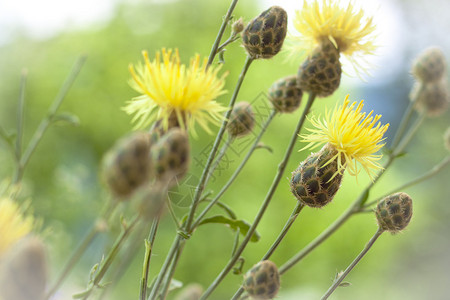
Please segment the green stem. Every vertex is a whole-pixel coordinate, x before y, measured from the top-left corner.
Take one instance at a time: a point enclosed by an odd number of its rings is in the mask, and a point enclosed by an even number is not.
[[[450,163],[450,155],[449,155],[443,159],[439,164],[435,165],[432,169],[420,176],[414,179],[409,181],[385,194],[384,196],[380,197],[377,199],[366,204],[365,205],[364,207],[367,208],[377,203],[382,199],[390,195],[399,191],[415,185],[428,179],[432,177],[438,173]]]
[[[91,227],[89,231],[73,253],[72,254],[69,260],[66,264],[55,282],[51,287],[47,293],[44,299],[46,300],[50,299],[59,288],[73,269],[79,260],[94,240],[98,233],[105,231],[105,227],[107,226],[109,219],[117,206],[115,202],[108,201],[108,203],[102,217],[97,220],[95,224]]]
[[[302,203],[298,201],[298,202],[286,223],[279,235],[275,241],[267,252],[261,259],[261,261],[269,259],[273,253],[277,248],[289,230],[301,211],[304,207]],[[241,295],[244,291],[243,287],[241,286],[235,294],[232,299],[233,300],[238,300]]]
[[[132,221],[128,225],[122,224],[123,228],[121,233],[114,243],[113,247],[111,249],[106,258],[101,264],[99,269],[95,272],[95,276],[89,284],[88,289],[84,292],[82,292],[83,298],[81,299],[85,300],[88,299],[90,295],[93,291],[95,287],[97,287],[104,276],[108,270],[123,244],[126,240],[128,236],[132,231],[134,227],[139,221],[139,215],[136,215]]]
[[[212,201],[208,205],[199,215],[191,227],[193,231],[198,226],[204,217],[208,212],[219,200],[226,191],[229,188],[240,173],[250,158],[254,151],[258,146],[260,141],[266,130],[276,114],[277,114],[276,110],[273,110],[264,124],[259,134],[255,140],[253,144],[242,161],[228,181],[222,188]]]
[[[230,134],[227,140],[222,147],[218,154],[216,159],[211,167],[207,177],[205,181],[205,186],[208,184],[209,180],[213,174],[220,163],[229,147],[232,143],[234,139],[233,138]]]
[[[223,44],[219,46],[216,52],[216,53],[220,53],[226,46],[234,42],[240,38],[240,36],[238,35],[233,35],[229,37]]]
[[[185,241],[184,241],[177,250],[171,264],[167,277],[163,286],[162,291],[159,296],[159,299],[166,299],[173,276],[175,272],[176,267],[180,258],[185,245]]]
[[[253,60],[251,57],[247,56],[243,68],[239,77],[234,91],[229,104],[229,109],[226,114],[213,146],[210,154],[207,161],[199,182],[196,188],[196,193],[195,193],[185,227],[187,232],[191,231],[191,227],[195,213],[197,207],[202,193],[205,187],[205,183],[211,166],[218,148],[221,141],[230,117],[233,108],[238,95],[242,84],[246,74]]]
[[[284,157],[278,167],[278,171],[262,205],[246,235],[240,246],[233,257],[232,257],[224,268],[205,292],[200,299],[206,299],[215,289],[230,271],[240,256],[250,240],[251,237],[255,231],[271,200],[282,177],[295,144],[298,138],[298,135],[301,129],[315,99],[315,94],[310,94],[302,115],[294,131]]]
[[[370,249],[378,238],[379,238],[384,231],[383,230],[379,228],[372,238],[370,240],[362,251],[355,259],[338,278],[334,281],[333,285],[332,285],[321,299],[322,300],[326,300],[332,294],[345,278],[359,262]]]
[[[211,65],[214,60],[215,57],[218,52],[218,49],[219,45],[224,33],[229,21],[230,21],[232,14],[238,1],[239,0],[233,0],[224,18],[220,28],[217,36],[213,44],[208,60],[207,65]]]
[[[394,149],[398,144],[406,129],[408,123],[412,115],[413,110],[418,98],[417,97],[411,101],[408,101],[409,103],[407,108],[403,116],[395,135],[390,147],[392,149]],[[421,84],[421,89],[423,89],[425,84]],[[420,92],[416,94],[420,94],[422,92]]]
[[[27,70],[23,70],[22,73],[21,78],[20,89],[18,105],[17,122],[17,133],[16,142],[15,153],[17,161],[20,161],[20,159],[22,152],[22,142],[23,134],[24,114],[25,90],[27,77],[28,73]]]
[[[24,153],[21,157],[20,161],[13,179],[13,184],[18,183],[21,179],[23,175],[24,170],[29,161],[31,156],[34,152],[52,121],[55,116],[57,111],[61,104],[71,87],[79,73],[86,59],[86,56],[81,56],[75,63],[70,73],[50,107],[46,117],[42,120],[32,137]]]
[[[412,127],[410,129],[400,142],[393,152],[392,156],[396,156],[403,152],[405,148],[409,143],[423,122],[427,114],[423,113],[416,119],[416,120]]]
[[[141,281],[140,294],[140,300],[146,300],[147,291],[148,283],[148,278],[150,266],[150,262],[152,250],[158,227],[160,218],[159,215],[153,220],[152,225],[148,238],[145,242],[145,250],[146,248],[143,267],[143,272]]]

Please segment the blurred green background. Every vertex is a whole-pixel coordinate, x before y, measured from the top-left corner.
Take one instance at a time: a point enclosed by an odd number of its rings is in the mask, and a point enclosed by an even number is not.
[[[115,2],[109,17],[84,27],[65,25],[59,32],[43,37],[36,37],[23,28],[8,28],[8,39],[0,39],[0,124],[13,132],[16,120],[21,68],[28,69],[25,117],[25,143],[30,138],[57,93],[75,60],[84,53],[88,59],[59,111],[75,113],[80,119],[80,126],[55,126],[50,129],[37,150],[25,173],[22,199],[32,199],[34,214],[43,220],[44,235],[49,248],[50,275],[54,278],[72,250],[82,238],[109,197],[99,178],[99,168],[103,154],[122,136],[131,131],[130,118],[121,109],[125,102],[137,94],[128,86],[128,63],[141,61],[141,50],[147,49],[150,54],[162,48],[179,48],[182,61],[186,64],[195,53],[207,56],[228,6],[228,1],[182,0],[178,1],[153,1]],[[449,187],[450,167],[432,179],[406,190],[414,200],[414,217],[408,229],[396,236],[385,234],[347,279],[352,285],[334,292],[333,299],[447,299],[450,263],[448,230],[450,225]],[[391,27],[397,30],[383,42],[381,53],[389,58],[378,60],[378,67],[366,81],[345,76],[340,89],[331,97],[316,101],[312,113],[319,114],[332,107],[349,93],[351,100],[366,99],[366,109],[383,114],[382,123],[390,123],[387,143],[394,133],[408,101],[408,94],[413,82],[409,72],[411,62],[415,55],[430,45],[440,45],[450,59],[450,46],[447,33],[436,28],[448,28],[449,24],[438,8],[439,1],[380,1],[375,20],[383,20],[383,16],[393,23],[380,25],[378,31]],[[336,272],[346,268],[377,229],[373,214],[355,216],[320,247],[283,276],[279,299],[318,299],[329,287]],[[232,206],[239,217],[251,222],[272,181],[288,140],[300,114],[300,110],[290,115],[277,116],[262,141],[274,151],[257,150],[231,190],[225,194],[223,201]],[[188,242],[174,278],[186,284],[196,281],[207,288],[229,258],[234,237],[229,229],[219,225],[201,227]],[[370,196],[374,198],[427,171],[449,153],[443,147],[442,134],[449,125],[450,113],[446,113],[438,118],[426,120],[403,158],[399,159],[380,181]],[[356,179],[346,175],[342,187],[334,201],[324,209],[305,208],[272,259],[276,264],[281,265],[327,227],[354,199],[370,180],[365,176]],[[259,260],[279,233],[296,202],[288,188],[289,172],[295,169],[308,153],[294,152],[284,177],[258,229],[262,240],[251,244],[244,253],[246,270]],[[276,79],[296,73],[299,61],[287,61],[283,53],[272,59],[255,62],[248,73],[238,100],[254,102],[263,118],[267,107],[267,90]],[[111,233],[101,236],[89,250],[55,299],[70,299],[71,293],[80,291],[85,287],[91,266],[98,262],[117,234],[119,220],[117,215]],[[201,168],[206,159],[204,152],[215,138],[199,130],[200,138],[191,140],[193,158],[190,173],[179,189],[186,197],[175,195],[182,200],[175,209],[179,217],[186,213],[190,187],[201,174]],[[137,299],[144,247],[139,241],[137,254],[118,282],[113,282],[106,299]],[[238,41],[226,48],[223,71],[229,71],[226,88],[229,92],[218,100],[224,104],[228,102],[246,55]],[[156,274],[175,235],[175,228],[170,217],[166,215],[160,226],[152,259],[151,276]],[[248,140],[234,145],[208,189],[216,193],[244,156]],[[248,21],[269,5],[269,1],[240,1],[233,15]],[[230,273],[210,299],[228,299],[240,285],[241,277]],[[5,145],[0,143],[0,179],[9,178],[13,171],[12,158]],[[125,205],[121,208],[126,216],[132,215],[133,210]],[[382,14],[383,5],[389,6],[390,16]],[[287,9],[293,7],[292,2],[286,1]],[[347,64],[343,67],[350,72],[352,68]],[[108,279],[115,277],[113,268]],[[295,148],[300,149],[304,146],[299,142]],[[291,21],[295,13],[288,11]],[[295,7],[302,7],[299,0]]]

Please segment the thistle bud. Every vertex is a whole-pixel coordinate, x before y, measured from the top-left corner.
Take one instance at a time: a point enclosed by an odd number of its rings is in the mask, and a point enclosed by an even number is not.
[[[299,67],[297,79],[299,88],[307,92],[313,93],[317,96],[324,97],[331,95],[340,85],[341,73],[342,73],[340,61],[339,62],[340,55],[338,50],[330,40],[324,39],[312,52],[306,59],[300,67]]]
[[[289,113],[293,112],[300,106],[303,93],[301,89],[297,86],[297,75],[292,75],[280,79],[273,83],[269,90],[269,99],[273,105],[276,110],[283,113]]]
[[[410,94],[410,98],[412,101],[416,101],[415,106],[416,110],[422,113],[426,113],[427,116],[431,117],[435,117],[440,115],[444,113],[447,109],[449,105],[449,92],[445,81],[441,80],[440,81],[432,82],[428,83],[416,82]]]
[[[254,126],[255,119],[254,118],[254,114],[251,105],[247,102],[243,101],[235,105],[230,115],[229,122],[227,126],[228,133],[233,137],[237,137],[246,135],[251,132]]]
[[[278,269],[276,265],[272,261],[267,260],[261,261],[252,267],[244,276],[244,280],[243,287],[252,299],[262,300],[269,299],[273,299],[276,295],[280,287],[280,277]]]
[[[0,263],[0,299],[23,300],[30,300],[28,299],[40,300],[44,299],[44,295],[47,281],[47,268],[46,251],[45,246],[39,238],[35,237],[26,237],[16,244],[14,248],[10,250]]]
[[[244,30],[244,23],[242,17],[240,18],[232,24],[232,31],[234,35],[236,35],[240,33]]]
[[[257,17],[248,23],[243,33],[242,42],[249,56],[254,59],[262,58],[265,59],[270,58],[277,54],[281,50],[287,31],[287,14],[285,10],[277,6],[272,6],[272,7],[263,12]]]
[[[408,194],[404,193],[397,193],[386,197],[379,202],[375,210],[375,214],[378,222],[379,227],[383,230],[389,231],[393,234],[399,232],[405,228],[409,223],[412,216],[412,200]]]
[[[179,179],[184,176],[188,169],[190,160],[189,158],[190,152],[190,147],[187,132],[179,128],[173,128],[160,138],[160,140],[151,148],[151,155],[154,166],[153,166],[156,178],[160,181],[169,182],[176,177]]]
[[[445,57],[441,49],[437,47],[431,47],[424,50],[415,60],[412,67],[412,72],[415,77],[419,80],[425,83],[437,81],[443,78],[446,68],[446,64]]]
[[[118,196],[125,197],[130,195],[145,182],[149,180],[152,176],[151,167],[151,161],[149,157],[149,153],[151,145],[149,134],[144,132],[136,132],[129,136],[122,138],[114,145],[112,149],[108,151],[104,158],[103,165],[103,173],[106,183],[114,194]]]
[[[447,150],[450,151],[450,126],[446,131],[444,135],[444,143]]]
[[[304,160],[292,174],[290,185],[291,191],[295,197],[305,205],[318,208],[322,207],[331,202],[340,187],[343,175],[342,174],[342,170],[338,171],[338,167],[336,155],[337,151],[331,145],[327,144],[318,152],[313,153]]]

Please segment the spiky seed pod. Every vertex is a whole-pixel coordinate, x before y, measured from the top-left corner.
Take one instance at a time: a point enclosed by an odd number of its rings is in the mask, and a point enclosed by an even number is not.
[[[444,143],[447,150],[450,151],[450,126],[446,131],[444,135]]]
[[[424,50],[415,60],[412,67],[412,72],[415,77],[419,80],[426,83],[431,82],[437,81],[443,78],[446,68],[446,62],[445,57],[441,49],[437,47],[431,47]]]
[[[43,300],[44,298],[48,272],[47,267],[46,249],[44,244],[40,238],[32,236],[28,236],[17,243],[6,255],[0,262],[0,298],[6,300],[8,299],[13,300]]]
[[[280,277],[279,272],[277,267],[273,261],[265,260],[261,261],[252,267],[244,276],[244,280],[243,287],[252,299],[262,300],[269,299],[273,299],[276,295],[279,289],[280,285]]]
[[[411,219],[413,211],[412,208],[412,199],[408,194],[400,192],[395,194],[390,195],[382,199],[378,204],[375,210],[375,214],[378,222],[379,227],[384,230],[394,233],[400,232],[402,230],[408,225]]]
[[[139,187],[150,179],[152,175],[151,168],[151,161],[149,155],[151,145],[150,134],[143,132],[136,132],[131,135],[125,137],[119,140],[105,156],[103,163],[103,173],[106,183],[114,194],[121,197],[125,197],[129,196]]]
[[[160,181],[169,182],[176,177],[179,179],[184,176],[188,169],[190,160],[190,147],[187,132],[177,127],[171,129],[163,136],[160,139],[151,149],[151,155],[156,178]]]
[[[313,153],[306,158],[292,174],[290,185],[291,191],[295,197],[305,205],[318,208],[322,207],[331,202],[340,187],[343,175],[339,172],[333,179],[333,175],[338,171],[338,163],[336,158],[329,162],[338,153],[333,147],[328,144],[326,144],[319,152]]]
[[[303,93],[301,89],[297,86],[297,75],[292,75],[280,79],[273,83],[269,90],[269,99],[277,111],[284,113],[289,113],[293,112],[300,106]]]
[[[254,126],[255,120],[253,111],[251,105],[247,101],[242,101],[235,105],[230,115],[229,122],[227,126],[228,133],[233,137],[237,137],[244,136],[251,132]]]
[[[448,88],[445,81],[441,80],[441,81],[432,82],[428,83],[416,82],[411,92],[410,97],[412,101],[416,101],[415,108],[418,111],[425,114],[430,117],[434,117],[438,116],[442,114],[446,111],[449,106],[449,93]]]
[[[338,49],[328,39],[324,39],[320,45],[314,49],[310,55],[306,59],[299,67],[297,79],[299,88],[304,91],[313,93],[317,96],[324,97],[331,95],[339,86],[342,72],[341,65],[339,60],[340,56]]]
[[[248,23],[242,34],[242,42],[249,56],[254,59],[264,58],[265,59],[270,58],[277,54],[280,51],[287,33],[287,13],[283,8],[276,6],[272,6]]]

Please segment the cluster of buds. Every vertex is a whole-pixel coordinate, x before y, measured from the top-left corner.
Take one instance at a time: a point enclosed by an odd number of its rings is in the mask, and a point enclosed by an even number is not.
[[[445,112],[449,105],[450,96],[447,84],[446,73],[446,62],[445,57],[441,49],[437,47],[430,47],[420,54],[415,60],[412,67],[412,73],[417,81],[413,87],[409,97],[415,104],[415,109],[420,112],[425,114],[430,117],[440,115]]]

